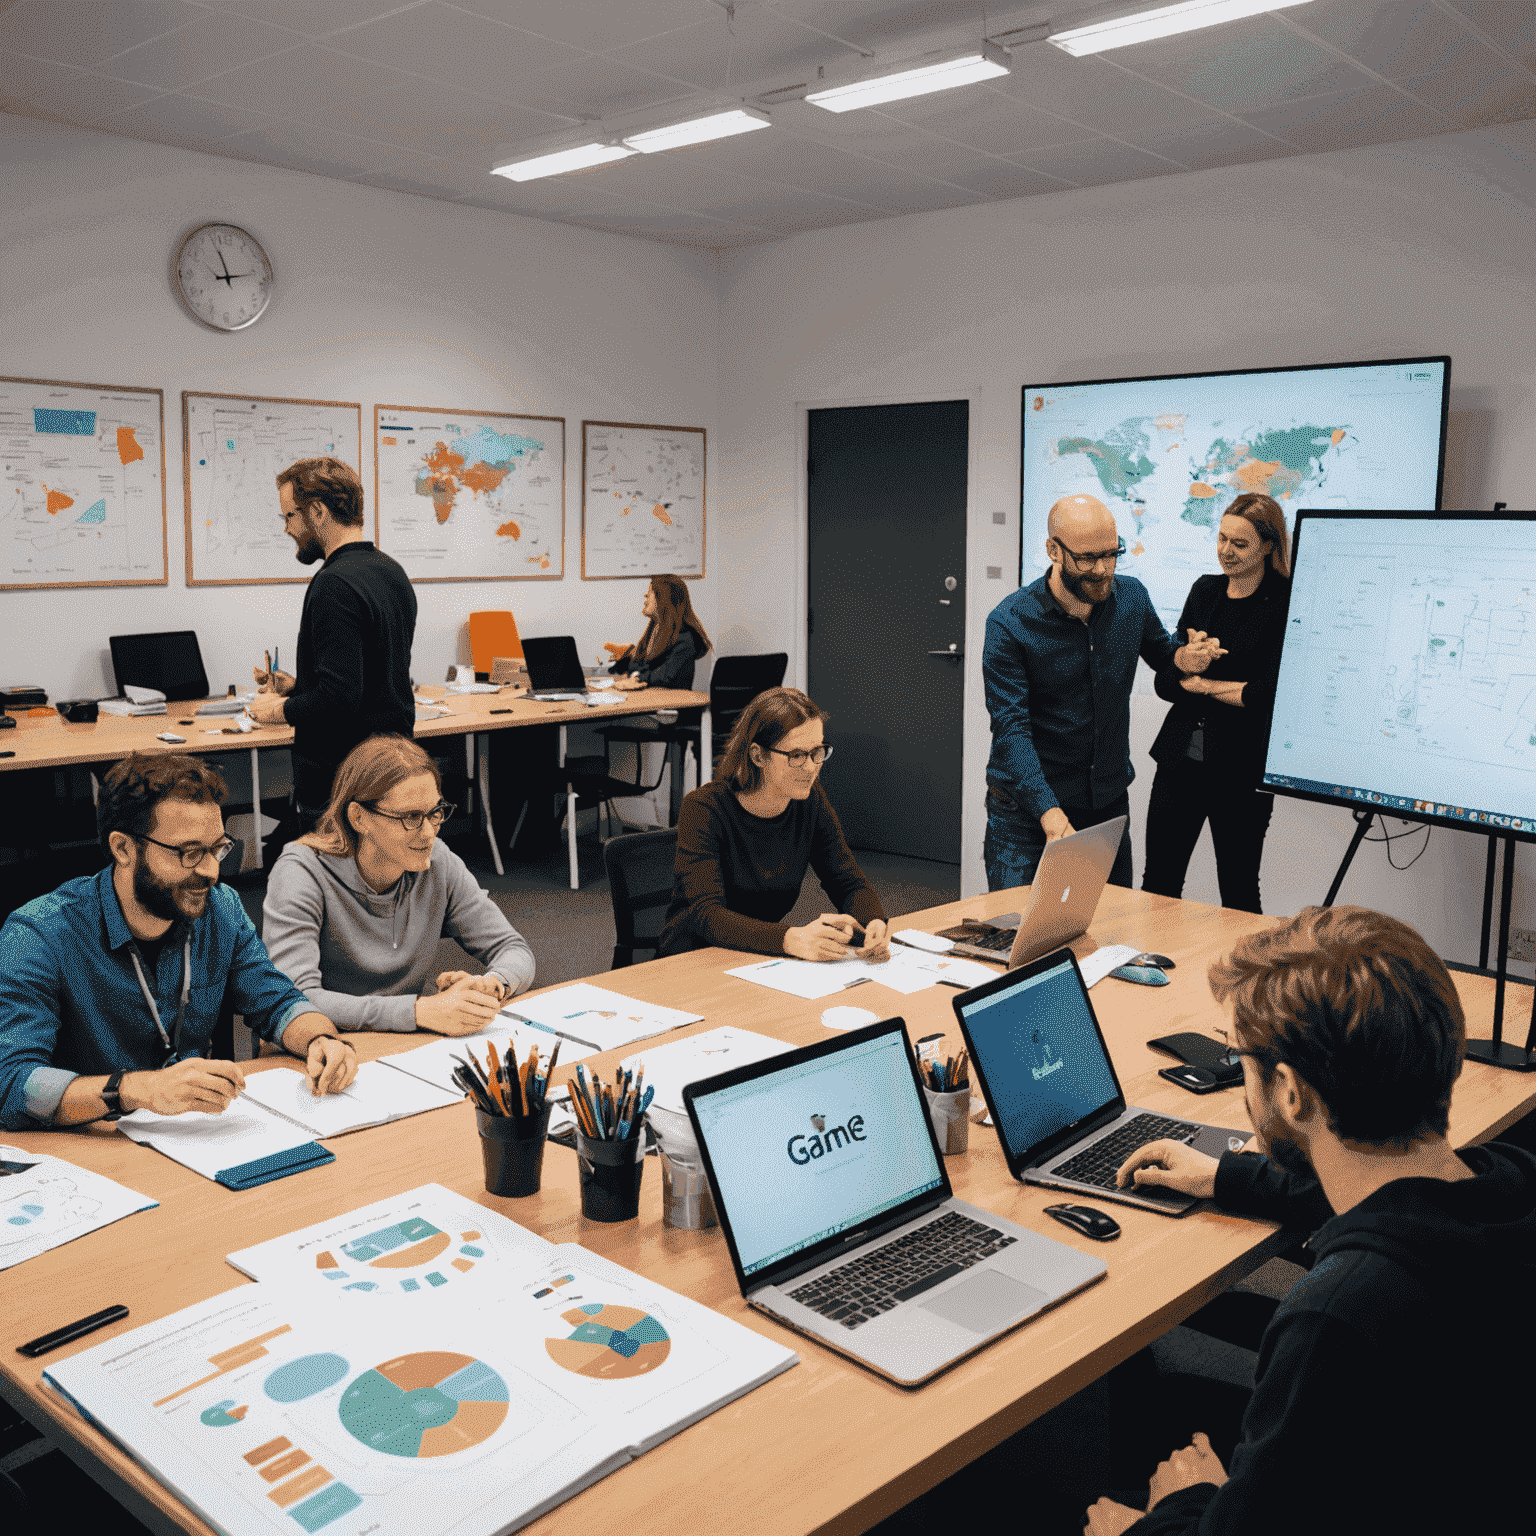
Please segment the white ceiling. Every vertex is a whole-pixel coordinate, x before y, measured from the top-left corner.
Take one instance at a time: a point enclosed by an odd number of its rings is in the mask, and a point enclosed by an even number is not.
[[[733,18],[717,0],[0,0],[0,110],[446,200],[703,248],[742,246],[807,229],[1490,125],[1536,117],[1536,0],[1327,0],[1081,60],[1041,42],[1016,47],[1009,77],[838,116],[774,93],[823,78],[834,81],[946,47],[1107,10],[1100,0],[981,5],[974,0],[736,0]],[[492,166],[555,144],[586,120],[694,115],[723,99],[766,100],[774,126],[736,138],[521,185],[488,174]]]

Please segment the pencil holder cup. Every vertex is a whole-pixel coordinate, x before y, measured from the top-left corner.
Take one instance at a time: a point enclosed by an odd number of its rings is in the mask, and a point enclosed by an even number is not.
[[[969,1117],[971,1090],[969,1086],[947,1092],[937,1092],[925,1086],[923,1092],[940,1150],[945,1156],[965,1153],[968,1149]]]
[[[524,1120],[476,1111],[484,1164],[486,1192],[500,1196],[519,1197],[539,1192],[551,1106],[546,1104],[538,1113]]]
[[[674,1228],[694,1230],[718,1226],[718,1219],[702,1157],[687,1116],[653,1108],[646,1114],[657,1141],[663,1185],[663,1224]]]
[[[582,1213],[586,1218],[601,1222],[621,1222],[638,1216],[639,1192],[644,1170],[645,1137],[639,1128],[636,1133],[622,1141],[588,1139],[579,1129],[576,1133],[576,1149],[579,1173]]]

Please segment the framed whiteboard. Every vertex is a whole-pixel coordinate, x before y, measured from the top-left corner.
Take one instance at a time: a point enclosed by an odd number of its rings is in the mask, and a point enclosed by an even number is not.
[[[298,459],[326,456],[338,458],[362,475],[360,403],[182,392],[187,586],[307,582],[310,575],[295,562],[295,544],[284,531],[275,477]]]
[[[563,578],[564,572],[565,498],[565,418],[377,404],[374,409],[375,519],[377,546],[400,562],[413,582]]]
[[[167,524],[162,390],[18,378],[0,379],[0,590],[131,585],[168,584]]]
[[[592,421],[583,421],[582,579],[644,578],[661,572],[699,579],[705,575],[706,513],[706,429]]]

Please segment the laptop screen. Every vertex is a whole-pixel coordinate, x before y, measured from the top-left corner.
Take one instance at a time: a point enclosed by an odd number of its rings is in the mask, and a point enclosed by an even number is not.
[[[1068,957],[1046,968],[1019,972],[1015,984],[972,1000],[958,999],[979,1069],[989,1089],[1000,1135],[1011,1152],[1019,1156],[1117,1100],[1120,1093],[1079,976]]]
[[[584,691],[586,680],[574,638],[569,636],[527,638],[524,642],[524,659],[528,671],[530,688],[534,691],[567,690]]]
[[[748,1276],[945,1185],[927,1122],[927,1112],[913,1077],[904,1029],[898,1028],[810,1060],[764,1072],[749,1081],[691,1097],[701,1136],[707,1145],[717,1203],[728,1220],[743,1275]]]
[[[183,631],[109,636],[109,644],[118,691],[129,685],[158,689],[170,702],[206,698],[210,690],[195,631]]]

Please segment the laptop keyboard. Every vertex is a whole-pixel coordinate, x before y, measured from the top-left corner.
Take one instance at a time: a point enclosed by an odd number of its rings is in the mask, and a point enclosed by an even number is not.
[[[1049,1171],[1053,1176],[1071,1179],[1106,1189],[1116,1189],[1116,1172],[1131,1153],[1149,1142],[1165,1139],[1191,1144],[1195,1139],[1198,1128],[1185,1121],[1142,1113],[1125,1125]],[[1156,1198],[1159,1192],[1149,1189],[1136,1192]]]
[[[952,1210],[933,1222],[787,1293],[792,1299],[852,1330],[957,1274],[1018,1240]]]

